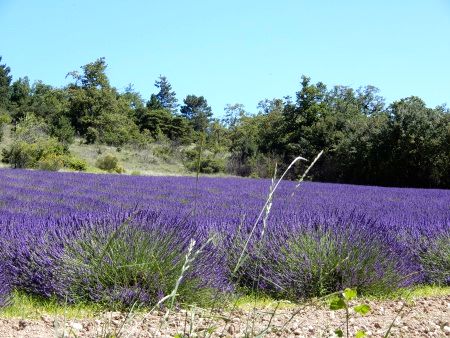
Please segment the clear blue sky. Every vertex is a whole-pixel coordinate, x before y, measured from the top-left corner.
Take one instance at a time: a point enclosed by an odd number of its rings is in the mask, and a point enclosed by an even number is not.
[[[131,82],[146,100],[157,89],[152,85],[160,73],[167,76],[180,101],[188,94],[204,95],[217,115],[222,114],[226,103],[243,103],[249,112],[255,112],[257,103],[262,99],[293,95],[299,89],[300,75],[309,75],[313,82],[321,81],[330,86],[338,84],[356,87],[370,84],[378,87],[388,102],[412,95],[421,96],[430,107],[450,102],[450,0],[444,0],[334,0],[222,1],[206,0],[128,1],[70,0],[48,1],[0,0],[0,24],[1,30],[0,53],[15,79],[28,75],[31,81],[41,80],[54,86],[64,86],[67,82],[65,74],[104,55],[108,64],[108,75],[113,86],[122,90]]]

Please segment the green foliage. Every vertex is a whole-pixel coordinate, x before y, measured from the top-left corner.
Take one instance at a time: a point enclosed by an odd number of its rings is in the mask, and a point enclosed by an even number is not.
[[[213,174],[221,172],[224,172],[225,168],[225,160],[209,156],[200,160],[200,172],[202,173],[209,174]],[[188,168],[193,171],[197,168],[192,166]]]
[[[9,164],[14,168],[39,168],[41,164],[45,167],[51,167],[50,162],[58,163],[59,157],[65,154],[65,148],[57,140],[53,138],[48,139],[41,139],[32,143],[28,143],[23,141],[16,141],[7,149],[3,149],[2,154],[3,156],[2,161]],[[49,158],[47,163],[45,158]]]
[[[110,172],[123,173],[124,169],[120,166],[117,157],[114,156],[110,154],[108,154],[98,159],[96,164],[98,168]]]
[[[206,99],[203,96],[187,95],[183,102],[185,104],[181,107],[180,111],[182,116],[189,120],[194,130],[198,132],[204,132],[207,130],[210,120],[212,116],[212,112],[211,108],[208,104]]]
[[[75,135],[75,131],[67,117],[63,115],[55,116],[53,120],[50,123],[50,132],[49,130],[50,135],[58,139],[62,144],[68,145],[72,143],[74,139]]]
[[[77,171],[86,171],[87,169],[87,163],[85,160],[81,159],[78,158],[74,156],[66,155],[64,158],[64,167]]]
[[[154,156],[155,156],[165,161],[169,161],[172,156],[174,156],[174,147],[168,142],[166,142],[162,141],[154,147],[152,151]]]
[[[120,146],[125,144],[131,141],[139,138],[139,131],[137,126],[131,121],[129,117],[119,113],[112,113],[108,114],[103,114],[99,116],[93,124],[93,129],[97,131],[95,134],[98,134],[98,141],[105,144],[115,146]]]
[[[72,319],[78,318],[79,319],[93,318],[101,310],[97,304],[84,304],[80,303],[74,304],[61,303],[56,297],[46,298],[14,290],[12,293],[11,301],[9,305],[1,309],[0,310],[0,315],[4,318],[16,318],[39,319],[43,315],[61,316],[61,318]]]
[[[13,82],[11,86],[11,92],[10,99],[11,105],[13,112],[13,118],[16,123],[18,121],[26,115],[26,113],[30,111],[28,107],[30,101],[31,93],[31,88],[30,83],[28,77],[23,77],[25,78],[20,78]]]
[[[353,307],[355,308],[353,308],[355,312],[360,314],[362,315],[366,315],[370,310],[370,306],[366,304],[361,304],[359,305]]]
[[[172,114],[176,113],[178,109],[178,101],[176,97],[176,93],[172,89],[171,85],[165,76],[160,76],[155,82],[155,86],[160,90],[156,95],[152,95],[150,100],[147,106],[150,108],[163,109],[168,111]],[[155,107],[155,101],[159,104]]]
[[[3,129],[4,125],[11,123],[11,119],[10,115],[0,109],[0,141],[2,140],[3,136]]]
[[[258,151],[258,136],[260,124],[259,125],[260,119],[257,117],[252,117],[244,115],[241,115],[239,120],[234,122],[234,126],[230,131],[229,137],[231,142],[230,149],[231,154],[228,165],[228,171],[234,174],[244,176],[248,176],[255,171],[252,165],[252,161],[257,157]]]
[[[197,148],[186,150],[184,153],[186,158],[185,161],[185,165],[187,169],[193,172],[201,171],[199,173],[212,174],[222,172],[224,172],[226,163],[225,159],[216,156],[208,152],[202,153],[199,159],[199,152],[200,150],[198,146]]]
[[[35,142],[39,140],[44,139],[48,137],[49,127],[42,118],[40,118],[35,115],[31,113],[27,114],[18,124],[17,122],[14,133],[14,137],[16,140],[31,143]]]
[[[153,138],[156,139],[158,138],[160,134],[169,135],[172,120],[172,116],[168,110],[162,109],[142,109],[139,113],[138,119],[139,127],[143,130],[148,130]]]
[[[74,159],[68,154],[67,145],[61,142],[55,137],[49,135],[50,127],[45,123],[43,119],[32,114],[28,114],[16,125],[13,137],[13,143],[6,149],[2,150],[3,157],[2,161],[9,164],[14,168],[35,168],[45,170],[56,171],[64,167],[80,170],[85,170],[87,165],[84,161]]]
[[[100,138],[100,136],[99,132],[96,128],[89,126],[91,127],[88,127],[86,132],[85,134],[86,142],[89,144],[93,144],[98,142]]]
[[[10,74],[10,68],[5,65],[7,64],[0,64],[0,108],[6,108],[9,106],[10,96],[10,85],[12,80],[12,76]],[[0,55],[0,63],[2,59]]]
[[[346,307],[346,303],[345,302],[342,298],[337,297],[332,300],[331,301],[329,306],[331,310],[335,310],[344,309]]]
[[[65,160],[64,162],[64,160],[65,156],[52,153],[51,153],[40,159],[37,163],[37,168],[41,170],[52,171],[57,171],[64,167]]]
[[[119,147],[129,144],[142,149],[150,142],[167,143],[170,139],[172,146],[198,144],[198,134],[206,135],[203,147],[214,155],[205,157],[201,164],[203,172],[226,171],[231,174],[256,177],[271,177],[275,162],[282,171],[297,155],[311,159],[323,148],[324,154],[310,173],[310,177],[322,181],[391,186],[450,187],[450,110],[444,105],[431,109],[418,97],[408,97],[386,105],[377,88],[370,86],[354,89],[344,86],[328,87],[322,82],[313,83],[309,77],[302,75],[297,93],[292,97],[265,99],[259,103],[257,114],[249,114],[241,104],[226,105],[224,120],[213,119],[212,109],[203,96],[186,95],[178,115],[178,100],[167,77],[161,76],[154,82],[158,92],[151,95],[147,105],[130,84],[123,93],[112,87],[106,74],[107,66],[105,58],[100,58],[67,75],[74,80],[65,88],[56,88],[38,81],[31,85],[27,77],[19,78],[13,82],[9,67],[0,63],[0,114],[10,115],[19,135],[25,120],[31,137],[20,137],[23,142],[34,143],[38,134],[54,137],[67,148],[73,141],[75,134],[83,137],[88,144],[103,144]],[[287,178],[296,180],[304,169],[299,165],[289,172]],[[159,154],[169,160],[171,155]]]
[[[100,142],[115,146],[120,146],[139,136],[139,131],[134,119],[134,115],[130,101],[129,95],[122,96],[117,93],[116,89],[111,87],[105,72],[107,66],[104,58],[100,58],[94,62],[81,67],[84,73],[72,72],[68,74],[75,79],[75,83],[70,84],[67,90],[68,94],[68,115],[75,130],[81,135],[85,136],[88,143]]]
[[[353,289],[347,288],[347,290],[346,288],[342,294],[345,300],[348,301],[352,300],[353,299],[357,296],[357,291]]]
[[[349,328],[350,314],[349,310],[350,306],[349,302],[355,299],[357,295],[357,290],[348,288],[343,291],[333,295],[329,301],[329,308],[334,311],[341,310],[345,310],[346,316],[345,321],[346,337],[350,337],[349,332]],[[352,307],[356,314],[366,315],[371,309],[369,305],[365,304],[359,304]],[[362,330],[358,330],[355,334],[355,338],[361,338],[366,336],[366,332]],[[344,337],[344,332],[340,327],[333,332],[339,337]]]

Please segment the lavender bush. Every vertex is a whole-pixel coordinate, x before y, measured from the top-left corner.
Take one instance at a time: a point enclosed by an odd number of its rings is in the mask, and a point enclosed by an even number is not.
[[[206,292],[212,290],[226,291],[235,286],[257,286],[260,290],[284,297],[299,298],[326,293],[344,287],[357,287],[360,292],[373,293],[383,291],[386,285],[397,286],[418,283],[448,283],[448,240],[450,232],[450,190],[402,189],[315,183],[305,183],[296,190],[293,182],[283,181],[276,193],[263,237],[260,223],[246,250],[247,258],[236,275],[233,270],[248,235],[267,197],[270,181],[232,178],[200,178],[199,182],[190,177],[148,177],[45,172],[3,169],[0,174],[0,263],[3,268],[0,277],[8,281],[12,288],[42,296],[99,301],[106,303],[128,304],[136,301],[153,305],[169,289],[190,240],[194,239],[199,245],[213,239],[189,270],[180,287],[186,301],[197,296],[188,294],[196,285]]]
[[[3,266],[0,265],[0,308],[4,307],[5,306],[9,303],[10,295],[11,292],[10,281]]]
[[[165,295],[169,294],[178,279],[190,240],[197,237],[195,231],[181,223],[168,223],[162,220],[157,213],[139,212],[117,222],[103,221],[84,227],[76,239],[66,244],[60,275],[66,277],[67,295],[73,301],[94,301],[112,307],[155,304]],[[227,284],[227,279],[218,255],[207,245],[199,258],[184,277],[184,281],[178,291],[178,300],[188,303],[194,300],[207,302],[212,295],[210,291],[227,291],[232,287]]]

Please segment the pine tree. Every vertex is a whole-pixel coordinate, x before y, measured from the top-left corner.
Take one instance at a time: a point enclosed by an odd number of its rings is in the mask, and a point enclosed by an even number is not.
[[[160,103],[163,109],[169,110],[172,114],[176,114],[179,106],[178,101],[176,97],[176,93],[172,89],[171,85],[165,76],[160,75],[158,80],[155,81],[155,85],[159,90],[155,97]]]
[[[10,70],[11,69],[4,64],[0,64],[0,107],[6,108],[9,104],[10,86],[12,80],[12,76],[10,74],[9,76]],[[0,63],[2,59],[0,55]]]

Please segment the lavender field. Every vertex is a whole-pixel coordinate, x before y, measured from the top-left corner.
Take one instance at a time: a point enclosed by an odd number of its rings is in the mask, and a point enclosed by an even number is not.
[[[44,297],[54,297],[69,302],[88,301],[126,306],[136,302],[151,306],[170,292],[179,276],[191,240],[195,240],[194,251],[203,248],[184,276],[179,292],[179,300],[184,302],[256,289],[273,297],[296,300],[327,294],[349,286],[364,294],[381,294],[400,287],[424,283],[446,285],[450,284],[450,190],[403,189],[316,183],[305,183],[295,190],[295,182],[283,181],[275,194],[265,230],[260,220],[253,235],[249,234],[269,194],[270,180],[201,177],[197,183],[193,177],[149,177],[46,172],[0,169],[0,292],[3,302],[13,289]]]

